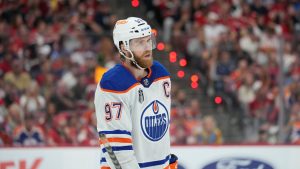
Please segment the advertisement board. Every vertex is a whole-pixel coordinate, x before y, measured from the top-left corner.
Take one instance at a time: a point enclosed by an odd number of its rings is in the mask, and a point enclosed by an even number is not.
[[[176,154],[179,158],[179,169],[300,169],[300,146],[176,146],[172,148],[172,153]],[[99,169],[100,159],[100,150],[96,147],[41,147],[39,148],[0,148],[0,169]]]
[[[181,166],[180,169],[300,169],[300,146],[205,146],[197,147],[190,146],[188,147],[175,147],[172,153],[177,154]]]

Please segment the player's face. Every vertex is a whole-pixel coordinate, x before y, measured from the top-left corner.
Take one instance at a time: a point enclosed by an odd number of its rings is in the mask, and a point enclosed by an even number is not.
[[[153,46],[153,41],[150,35],[145,37],[133,39],[130,42],[130,48],[133,53],[135,59],[138,64],[139,65],[144,68],[148,68],[152,66],[153,62],[152,52]]]

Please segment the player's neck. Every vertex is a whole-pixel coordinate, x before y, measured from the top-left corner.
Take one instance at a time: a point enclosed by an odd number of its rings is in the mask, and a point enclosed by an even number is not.
[[[131,73],[137,80],[139,80],[145,77],[146,75],[147,77],[147,73],[146,69],[140,69],[134,66],[132,66],[130,62],[124,62],[123,64]]]

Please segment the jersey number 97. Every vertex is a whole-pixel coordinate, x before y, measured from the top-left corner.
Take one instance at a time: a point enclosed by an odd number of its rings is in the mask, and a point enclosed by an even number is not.
[[[122,110],[122,103],[120,102],[113,102],[111,103],[106,103],[105,106],[105,120],[107,121],[111,121],[113,118],[113,112],[116,112],[114,113],[115,115],[115,120],[119,120],[121,118]]]

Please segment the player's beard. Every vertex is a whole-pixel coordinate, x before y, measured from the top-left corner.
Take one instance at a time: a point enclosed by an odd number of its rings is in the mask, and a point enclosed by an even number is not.
[[[143,68],[148,68],[152,66],[153,62],[152,52],[146,52],[140,57],[135,57],[135,59],[138,65]],[[145,55],[150,55],[149,58],[145,58],[144,59]]]

